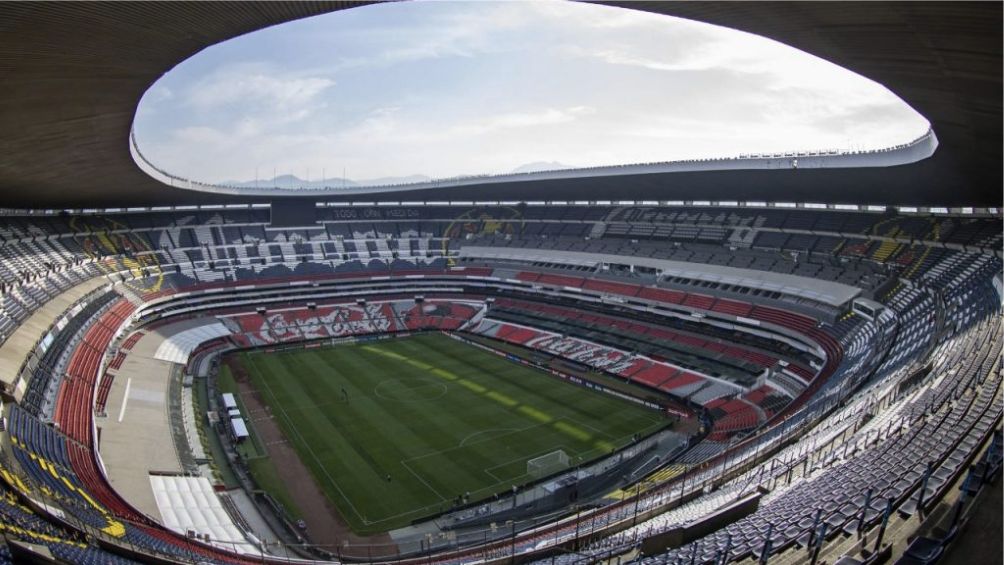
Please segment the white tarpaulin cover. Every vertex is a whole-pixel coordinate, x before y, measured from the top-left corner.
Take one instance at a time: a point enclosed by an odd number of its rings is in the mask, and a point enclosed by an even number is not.
[[[243,418],[237,417],[233,417],[230,419],[233,432],[235,437],[239,439],[249,437],[248,429],[245,422]]]
[[[154,356],[157,359],[182,364],[186,364],[190,355],[200,344],[222,336],[230,335],[230,331],[219,321],[209,324],[193,328],[180,332],[165,339],[158,348]]]
[[[151,487],[163,521],[163,525],[172,530],[184,535],[190,530],[202,535],[209,534],[211,543],[222,548],[249,553],[259,553],[258,547],[247,541],[242,531],[236,526],[206,477],[195,477],[150,475]]]

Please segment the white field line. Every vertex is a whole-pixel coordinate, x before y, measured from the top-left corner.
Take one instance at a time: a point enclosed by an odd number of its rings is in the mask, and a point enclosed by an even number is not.
[[[309,443],[305,441],[300,432],[296,428],[283,407],[277,400],[268,382],[268,378],[263,378],[262,381],[269,394],[272,398],[274,403],[278,405],[283,418],[287,421],[291,430],[295,433],[301,443],[305,446],[307,450],[323,471],[328,480],[336,489],[356,515],[362,521],[368,523],[366,519],[358,510],[330,474],[326,468],[316,455]],[[250,360],[256,371],[258,371],[256,361]]]
[[[130,390],[131,384],[131,377],[127,378],[127,382],[123,399],[117,421],[120,423],[122,422],[126,408]]]
[[[421,482],[432,492],[443,501],[447,501],[447,499],[433,487],[421,476],[417,473],[408,465],[406,461],[403,460],[399,462],[414,476]]]

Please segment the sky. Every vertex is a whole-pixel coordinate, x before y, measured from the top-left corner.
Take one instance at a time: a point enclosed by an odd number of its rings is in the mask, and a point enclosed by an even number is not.
[[[361,180],[418,175],[440,178],[458,175],[506,173],[529,163],[545,162],[577,167],[653,162],[794,150],[883,148],[915,139],[929,128],[927,121],[883,86],[813,56],[765,38],[697,22],[617,8],[568,2],[421,1],[371,5],[283,24],[211,46],[168,71],[143,96],[133,124],[140,148],[153,164],[176,175],[206,182],[245,181],[291,174],[303,179],[346,177]]]

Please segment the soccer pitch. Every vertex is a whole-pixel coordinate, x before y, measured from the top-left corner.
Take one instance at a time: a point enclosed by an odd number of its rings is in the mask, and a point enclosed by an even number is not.
[[[278,353],[244,352],[237,358],[314,479],[353,530],[362,535],[388,531],[450,508],[457,496],[469,492],[471,501],[482,499],[528,481],[527,460],[562,448],[575,463],[587,461],[625,446],[635,433],[648,434],[666,425],[666,420],[657,412],[617,398],[568,383],[440,334],[424,334],[404,338]]]

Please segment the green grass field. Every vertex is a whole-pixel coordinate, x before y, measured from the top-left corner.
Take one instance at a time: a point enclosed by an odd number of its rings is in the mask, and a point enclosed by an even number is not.
[[[473,501],[531,480],[526,474],[526,460],[561,448],[576,461],[587,461],[625,446],[634,433],[649,434],[667,424],[659,413],[623,400],[573,385],[440,334],[425,334],[402,339],[278,353],[245,352],[238,358],[317,482],[356,533],[363,534],[381,533],[448,509],[457,495],[469,492]]]

